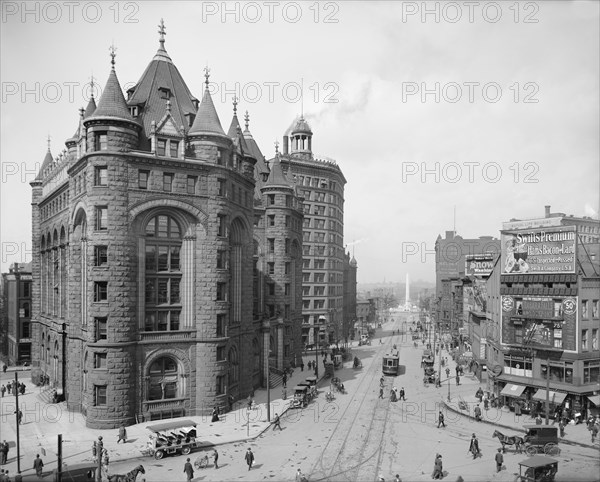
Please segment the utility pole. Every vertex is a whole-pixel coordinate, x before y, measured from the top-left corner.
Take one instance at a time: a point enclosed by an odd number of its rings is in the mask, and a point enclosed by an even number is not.
[[[267,372],[267,421],[270,422],[270,367],[269,365]],[[249,413],[248,411],[248,415],[249,417]],[[249,418],[248,421],[249,423]]]
[[[20,463],[20,424],[19,393],[19,389],[18,374],[15,370],[15,378],[13,390],[14,390],[16,409],[15,413],[16,417],[16,435],[17,457],[17,474],[21,474]]]
[[[549,385],[550,379],[550,354],[551,353],[547,352],[546,363],[547,368],[546,385],[546,391],[545,414],[545,425],[549,425],[549,413],[550,409],[549,404],[549,393],[550,389]]]
[[[102,482],[102,465],[103,447],[102,436],[98,436],[97,447],[97,451],[96,449],[98,459],[97,460],[97,467],[96,482]]]
[[[58,441],[57,462],[57,466],[58,464],[57,473],[57,482],[62,482],[62,434],[58,434]]]

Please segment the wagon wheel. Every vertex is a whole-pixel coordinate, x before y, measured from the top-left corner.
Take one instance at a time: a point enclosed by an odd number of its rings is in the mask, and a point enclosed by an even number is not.
[[[191,451],[191,449],[189,445],[187,445],[183,447],[182,446],[181,453],[184,455],[188,455]]]
[[[557,456],[560,452],[560,450],[556,443],[547,443],[544,447],[544,452],[546,455],[553,456]]]
[[[164,456],[164,451],[162,450],[157,450],[154,455],[155,459],[159,460],[163,458]]]
[[[526,447],[525,450],[528,455],[532,456],[537,454],[537,450],[536,446],[532,445],[530,445]]]

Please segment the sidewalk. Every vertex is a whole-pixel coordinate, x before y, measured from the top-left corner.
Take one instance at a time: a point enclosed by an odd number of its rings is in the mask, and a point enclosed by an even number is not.
[[[448,403],[445,384],[443,382],[440,394],[447,409],[475,420],[474,409],[479,404],[482,414],[482,422],[511,431],[510,436],[515,432],[525,433],[524,425],[535,425],[535,420],[528,415],[517,416],[507,408],[490,408],[486,411],[483,403],[474,395],[479,387],[486,392],[486,382],[481,383],[472,373],[466,372],[464,376],[460,377],[460,385],[456,387],[454,379],[450,379],[451,387],[451,399]],[[591,442],[591,435],[584,422],[577,425],[568,425],[565,429],[565,438],[559,438],[559,443],[593,448],[594,446]],[[445,350],[443,356],[447,357],[451,375],[455,374],[456,363]],[[459,409],[459,401],[463,401],[467,404],[468,410]],[[598,448],[598,439],[595,446]],[[441,372],[445,375],[443,367]]]
[[[42,401],[39,396],[43,390],[31,383],[28,371],[19,372],[19,381],[26,384],[25,395],[19,395],[19,407],[24,415],[20,430],[21,471],[23,475],[33,473],[32,462],[38,452],[44,461],[46,471],[56,468],[57,440],[58,433],[63,435],[63,461],[69,465],[82,462],[92,462],[92,445],[99,435],[103,437],[104,446],[109,452],[111,463],[141,456],[150,432],[145,427],[162,421],[148,421],[127,427],[128,444],[118,443],[118,429],[104,430],[94,430],[86,427],[84,417],[79,413],[67,412],[66,403],[49,404]],[[211,416],[187,416],[183,418],[197,423],[198,432],[204,446],[209,447],[255,439],[272,425],[267,419],[267,389],[256,389],[254,399],[256,408],[248,412],[246,399],[234,402],[233,410],[221,416],[218,422],[211,423]],[[9,441],[8,463],[2,467],[14,475],[17,471],[15,396],[6,394],[1,400],[1,440]],[[306,369],[308,361],[314,361],[314,354],[304,357],[305,369],[296,368],[287,382],[287,398],[283,400],[282,385],[270,390],[270,418],[273,422],[276,413],[281,416],[290,406],[293,395],[293,387],[315,373]],[[14,380],[14,373],[7,372],[0,383],[5,385],[8,379]],[[321,378],[324,373],[321,363],[318,371]]]

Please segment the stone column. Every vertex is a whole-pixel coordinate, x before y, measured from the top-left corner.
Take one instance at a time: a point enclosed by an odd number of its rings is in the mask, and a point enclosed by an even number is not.
[[[183,240],[180,263],[181,263],[182,278],[180,290],[182,310],[180,322],[183,329],[191,329],[194,325],[193,321],[194,309],[194,264],[195,242],[195,236],[185,236]]]
[[[263,381],[262,383],[263,387],[268,387],[269,362],[270,344],[270,324],[269,320],[263,320],[261,329],[263,336]]]
[[[281,315],[277,320],[277,368],[282,371],[284,367],[283,361],[284,363],[284,321]]]

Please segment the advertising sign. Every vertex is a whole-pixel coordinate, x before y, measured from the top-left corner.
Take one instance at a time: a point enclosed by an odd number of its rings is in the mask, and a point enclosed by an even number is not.
[[[465,255],[465,276],[489,276],[493,270],[494,262],[494,256],[490,254],[483,254],[479,255]]]
[[[502,231],[502,242],[501,257],[502,274],[556,274],[575,273],[576,261],[576,228],[572,225],[563,227]]]
[[[471,277],[471,285],[463,285],[463,309],[467,311],[481,312],[485,312],[486,310],[487,291],[485,279],[475,277]]]

